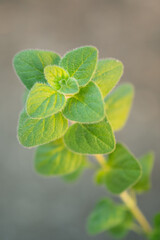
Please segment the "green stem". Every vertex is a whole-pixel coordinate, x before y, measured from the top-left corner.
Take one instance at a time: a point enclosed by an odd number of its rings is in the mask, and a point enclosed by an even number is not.
[[[151,227],[147,220],[141,211],[138,207],[136,203],[129,194],[126,191],[122,193],[119,196],[121,199],[129,209],[132,213],[137,221],[140,225],[145,233],[148,234],[152,231]],[[95,155],[96,158],[99,163],[102,167],[105,167],[106,163],[105,159],[103,155]]]
[[[146,234],[150,233],[151,231],[152,230],[150,225],[145,217],[141,211],[133,200],[127,192],[126,191],[120,194],[121,201],[122,200],[126,205],[130,210],[139,224],[140,224],[143,230]]]

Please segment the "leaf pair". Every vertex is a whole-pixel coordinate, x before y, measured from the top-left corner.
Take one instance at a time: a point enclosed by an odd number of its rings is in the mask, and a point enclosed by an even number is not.
[[[112,235],[117,236],[117,235],[121,237],[125,235],[128,231],[133,222],[133,217],[125,206],[116,204],[112,201],[107,198],[102,200],[97,204],[88,218],[87,225],[88,232],[93,235],[94,235],[98,234],[102,232],[109,231]]]
[[[58,65],[67,71],[70,77],[77,79],[79,86],[83,86],[87,84],[90,80],[95,70],[97,62],[97,49],[93,47],[88,46],[79,48],[67,53],[61,60],[59,55],[55,53],[49,51],[35,50],[27,50],[19,52],[14,58],[13,64],[17,74],[21,80],[28,89],[31,89],[33,85],[37,82],[43,83],[47,83],[44,74],[44,67],[51,65]]]

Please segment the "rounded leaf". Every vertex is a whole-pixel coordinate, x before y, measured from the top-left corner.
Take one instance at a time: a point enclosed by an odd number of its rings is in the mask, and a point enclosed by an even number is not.
[[[48,51],[36,50],[32,50],[25,50],[20,52],[16,54],[13,60],[14,67],[17,74],[25,86],[29,89],[31,89],[33,85],[37,82],[46,83],[46,80],[44,76],[44,68],[48,65],[58,64],[60,60],[60,58],[56,53]]]
[[[109,199],[103,199],[97,204],[88,218],[87,225],[88,232],[93,235],[106,231],[115,227],[122,222],[125,216],[124,215],[124,211],[122,207],[117,205]]]
[[[29,117],[25,111],[23,111],[20,115],[18,130],[18,137],[21,144],[26,147],[33,147],[47,143],[48,143],[61,137],[64,135],[68,127],[68,123],[61,113],[58,113],[49,117],[42,119],[34,119]]]
[[[79,86],[83,86],[86,85],[91,78],[95,70],[97,62],[97,50],[95,47],[87,46],[85,47],[81,47],[67,53],[62,59],[60,63],[60,67],[61,66],[69,73],[70,77],[75,77],[73,78],[77,79]]]
[[[91,81],[88,85],[80,89],[80,92],[67,100],[65,107],[63,111],[63,115],[70,120],[73,121],[84,123],[90,123],[97,122],[103,119],[104,117],[104,105],[102,97],[100,92],[97,86],[92,82]]]
[[[109,191],[110,191],[115,194],[119,194],[126,190],[133,185],[140,179],[142,171],[139,163],[135,157],[130,153],[128,149],[121,144],[117,142],[115,151],[110,154],[106,163],[106,168],[105,183]]]
[[[127,83],[124,83],[119,86],[108,95],[105,99],[105,111],[111,124],[114,131],[120,130],[125,124],[129,115],[130,110],[132,105],[134,94],[134,89],[132,85]]]
[[[102,154],[109,153],[113,151],[115,146],[115,139],[110,125],[106,118],[104,120],[98,123],[94,124],[81,124],[77,123],[69,127],[69,128],[64,137],[64,141],[67,147],[74,152],[85,154]]]
[[[97,68],[92,80],[97,84],[101,91],[104,98],[111,90],[112,90],[120,79],[123,73],[123,64],[119,61],[115,59],[103,59],[98,61]]]
[[[36,152],[35,159],[35,168],[37,172],[41,174],[50,176],[63,175],[70,174],[78,169],[83,166],[84,166],[86,160],[85,156],[74,153],[68,150],[64,144],[62,139],[60,139],[55,141],[38,147]]]
[[[58,112],[64,107],[65,103],[65,96],[57,92],[51,87],[45,84],[40,83],[36,83],[30,91],[27,99],[26,108],[28,115],[32,117],[33,118],[44,118],[52,115]]]

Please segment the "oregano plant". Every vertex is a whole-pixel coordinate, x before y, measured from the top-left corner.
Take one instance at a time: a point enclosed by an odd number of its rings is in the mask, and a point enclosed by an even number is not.
[[[18,136],[19,142],[26,148],[37,147],[35,155],[34,164],[36,171],[40,174],[47,176],[53,176],[62,177],[67,181],[75,181],[82,173],[82,172],[93,165],[95,170],[94,177],[95,181],[98,185],[103,186],[112,194],[119,197],[122,201],[121,205],[108,197],[99,200],[95,205],[87,220],[87,230],[89,234],[94,235],[107,231],[112,235],[116,237],[122,238],[131,230],[143,235],[148,239],[153,240],[160,240],[160,213],[155,217],[153,226],[151,226],[137,205],[136,196],[150,189],[150,176],[152,171],[154,156],[152,152],[148,152],[139,158],[136,158],[126,145],[115,140],[115,132],[121,129],[125,124],[131,108],[134,95],[134,87],[129,83],[124,83],[116,87],[123,73],[123,64],[119,61],[115,59],[106,59],[98,60],[98,52],[96,48],[91,46],[85,46],[73,50],[65,54],[62,58],[57,54],[51,51],[35,50],[24,50],[15,55],[13,62],[15,71],[25,87],[24,106],[19,118],[18,129]],[[97,165],[89,158],[90,154],[94,156],[98,163]]]

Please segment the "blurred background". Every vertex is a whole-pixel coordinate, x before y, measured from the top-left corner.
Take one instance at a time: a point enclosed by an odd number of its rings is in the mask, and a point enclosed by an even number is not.
[[[0,194],[0,239],[5,240],[90,240],[111,240],[110,235],[104,234],[93,237],[87,235],[85,227],[86,219],[98,199],[107,195],[104,188],[96,187],[92,181],[92,171],[87,171],[76,183],[70,184],[65,183],[59,178],[45,178],[38,175],[34,172],[33,165],[34,150],[28,150],[19,145],[16,136],[17,122],[19,113],[22,107],[22,96],[24,88],[14,73],[12,65],[12,58],[18,51],[28,48],[36,48],[54,50],[62,55],[70,49],[84,45],[93,45],[98,48],[100,58],[109,57],[117,58],[124,63],[125,69],[121,82],[129,81],[135,85],[135,100],[129,120],[125,128],[117,134],[117,138],[127,144],[137,157],[149,150],[155,151],[156,157],[152,180],[152,190],[139,198],[139,204],[147,217],[151,221],[153,215],[160,210],[160,125],[160,8],[160,0],[56,0],[0,0]],[[143,240],[131,232],[125,239],[130,240]]]

